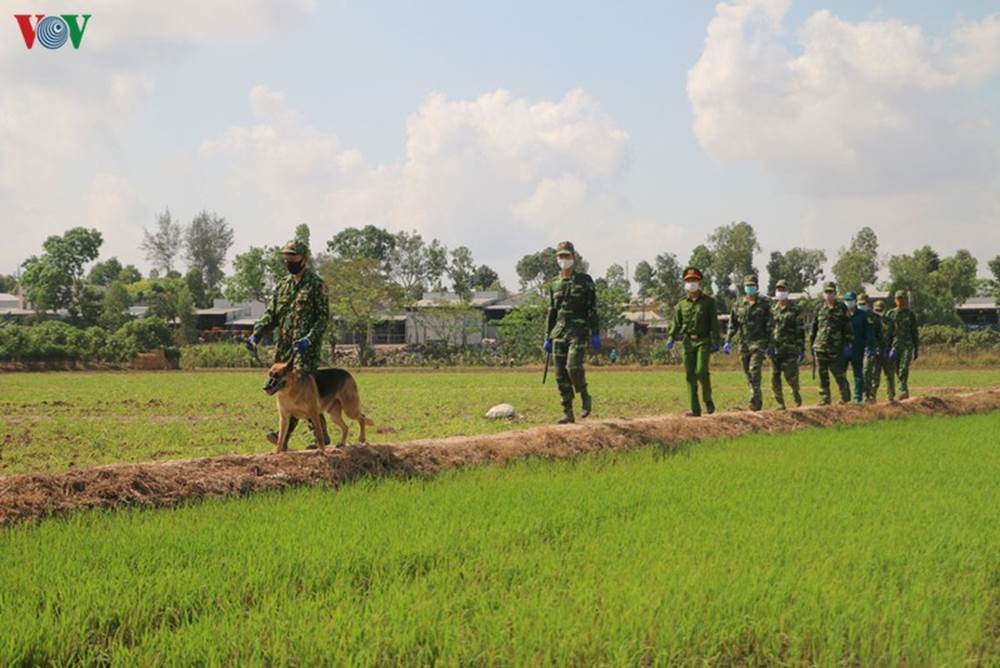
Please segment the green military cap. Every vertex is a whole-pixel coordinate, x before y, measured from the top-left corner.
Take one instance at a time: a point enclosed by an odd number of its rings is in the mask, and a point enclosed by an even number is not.
[[[856,299],[856,295],[853,291],[849,291],[844,294],[844,299],[847,301],[852,301]]]
[[[780,279],[775,285],[775,290],[782,289],[787,290],[787,283],[784,279]]]
[[[758,285],[757,277],[753,274],[747,274],[744,278],[744,285]]]
[[[697,268],[692,266],[688,266],[684,271],[683,276],[684,281],[691,279],[700,281],[703,277],[702,272]]]
[[[883,300],[876,300],[873,307],[876,312],[881,312],[885,309],[885,304]]]
[[[282,247],[281,252],[282,254],[301,255],[308,255],[309,251],[308,246],[301,240],[296,239],[288,242]]]
[[[564,241],[559,243],[556,249],[556,255],[565,254],[575,254],[575,250],[574,245],[568,241]]]
[[[836,292],[837,290],[836,282],[830,281],[824,284],[824,292],[827,291],[831,291]]]
[[[858,305],[868,305],[868,294],[863,292],[858,295],[857,300]]]
[[[907,296],[906,292],[903,290],[897,290],[895,293],[895,298],[906,298]]]

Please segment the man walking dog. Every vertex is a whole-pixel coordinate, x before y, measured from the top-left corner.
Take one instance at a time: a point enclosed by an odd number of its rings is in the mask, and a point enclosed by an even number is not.
[[[282,249],[283,262],[289,274],[279,282],[265,312],[254,326],[252,334],[246,342],[254,348],[264,335],[274,331],[275,346],[274,363],[291,362],[291,367],[312,374],[317,370],[323,337],[329,321],[329,307],[326,287],[322,279],[309,265],[309,250],[305,243],[299,240],[291,240]],[[267,439],[273,443],[278,443],[278,433],[272,432]]]

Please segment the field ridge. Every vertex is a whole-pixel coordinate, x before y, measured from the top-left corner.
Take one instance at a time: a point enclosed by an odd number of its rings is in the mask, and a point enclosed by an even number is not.
[[[203,498],[241,494],[304,485],[341,485],[362,477],[426,475],[445,469],[509,461],[527,457],[563,459],[591,452],[628,449],[654,444],[674,448],[690,442],[764,432],[776,433],[922,415],[966,415],[1000,410],[1000,387],[986,390],[942,396],[921,396],[893,404],[813,406],[785,411],[727,412],[696,419],[673,415],[588,421],[566,426],[548,426],[500,433],[417,440],[385,445],[357,445],[323,452],[297,451],[282,454],[226,455],[194,459],[138,464],[115,464],[63,472],[0,476],[0,526],[81,509],[133,506],[168,507]]]

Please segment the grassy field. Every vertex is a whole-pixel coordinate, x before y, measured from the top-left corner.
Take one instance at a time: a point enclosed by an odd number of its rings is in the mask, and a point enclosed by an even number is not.
[[[335,490],[313,488],[210,503],[171,511],[92,512],[5,530],[0,537],[0,665],[79,664],[317,665],[323,663],[387,664],[695,664],[997,665],[1000,661],[1000,452],[996,442],[1000,413],[960,418],[916,418],[855,427],[704,443],[671,454],[656,448],[555,464],[531,461],[443,474],[432,479],[372,481]]]
[[[260,389],[264,375],[258,371],[219,371],[215,372],[69,372],[0,374],[0,474],[34,471],[55,471],[107,463],[175,459],[230,453],[266,452],[270,447],[262,436],[277,423],[274,404]],[[521,428],[554,422],[560,413],[554,378],[543,387],[536,372],[510,371],[441,372],[361,372],[357,374],[366,410],[378,423],[369,440],[378,443]],[[595,399],[595,418],[648,415],[686,410],[686,391],[682,374],[674,370],[604,371],[590,373],[590,386]],[[913,393],[944,387],[979,387],[1000,385],[999,368],[975,370],[916,370],[913,375]],[[742,408],[747,398],[741,373],[724,370],[713,375],[720,410]],[[522,417],[514,423],[485,421],[482,416],[492,404],[510,401]],[[303,448],[312,436],[302,428],[293,439],[292,448]],[[819,398],[814,385],[806,378],[805,400],[810,404]],[[765,407],[771,406],[769,392],[765,393]]]

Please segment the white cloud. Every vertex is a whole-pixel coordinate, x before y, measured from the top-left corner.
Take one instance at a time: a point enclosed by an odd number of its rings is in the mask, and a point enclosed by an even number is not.
[[[797,30],[798,49],[794,51],[787,45],[782,22],[790,3],[760,0],[742,0],[718,4],[700,59],[688,74],[688,91],[694,114],[694,132],[705,150],[723,161],[754,161],[789,182],[791,188],[815,195],[843,196],[900,194],[961,183],[979,187],[992,182],[1000,161],[1000,141],[993,118],[996,112],[982,107],[973,94],[1000,71],[1000,14],[959,24],[945,40],[926,37],[920,27],[892,20],[848,23],[826,10],[816,12]]]
[[[312,127],[291,108],[282,94],[258,85],[250,93],[250,106],[258,123],[252,126],[236,126],[202,144],[202,154],[214,160],[210,172],[226,175],[230,190],[226,199],[237,200],[241,193],[252,193],[240,218],[254,230],[249,234],[256,243],[274,234],[275,223],[287,227],[302,220],[312,223],[316,237],[324,239],[343,227],[373,224],[394,230],[415,229],[452,245],[470,245],[478,260],[494,264],[511,278],[513,261],[526,252],[571,236],[586,256],[588,245],[595,257],[630,256],[644,239],[632,236],[631,231],[677,239],[678,229],[635,216],[617,190],[627,165],[628,136],[587,93],[574,89],[560,100],[533,103],[500,90],[469,100],[452,100],[440,94],[430,94],[407,120],[405,156],[387,165],[368,166],[357,151],[343,148],[335,136]]]

